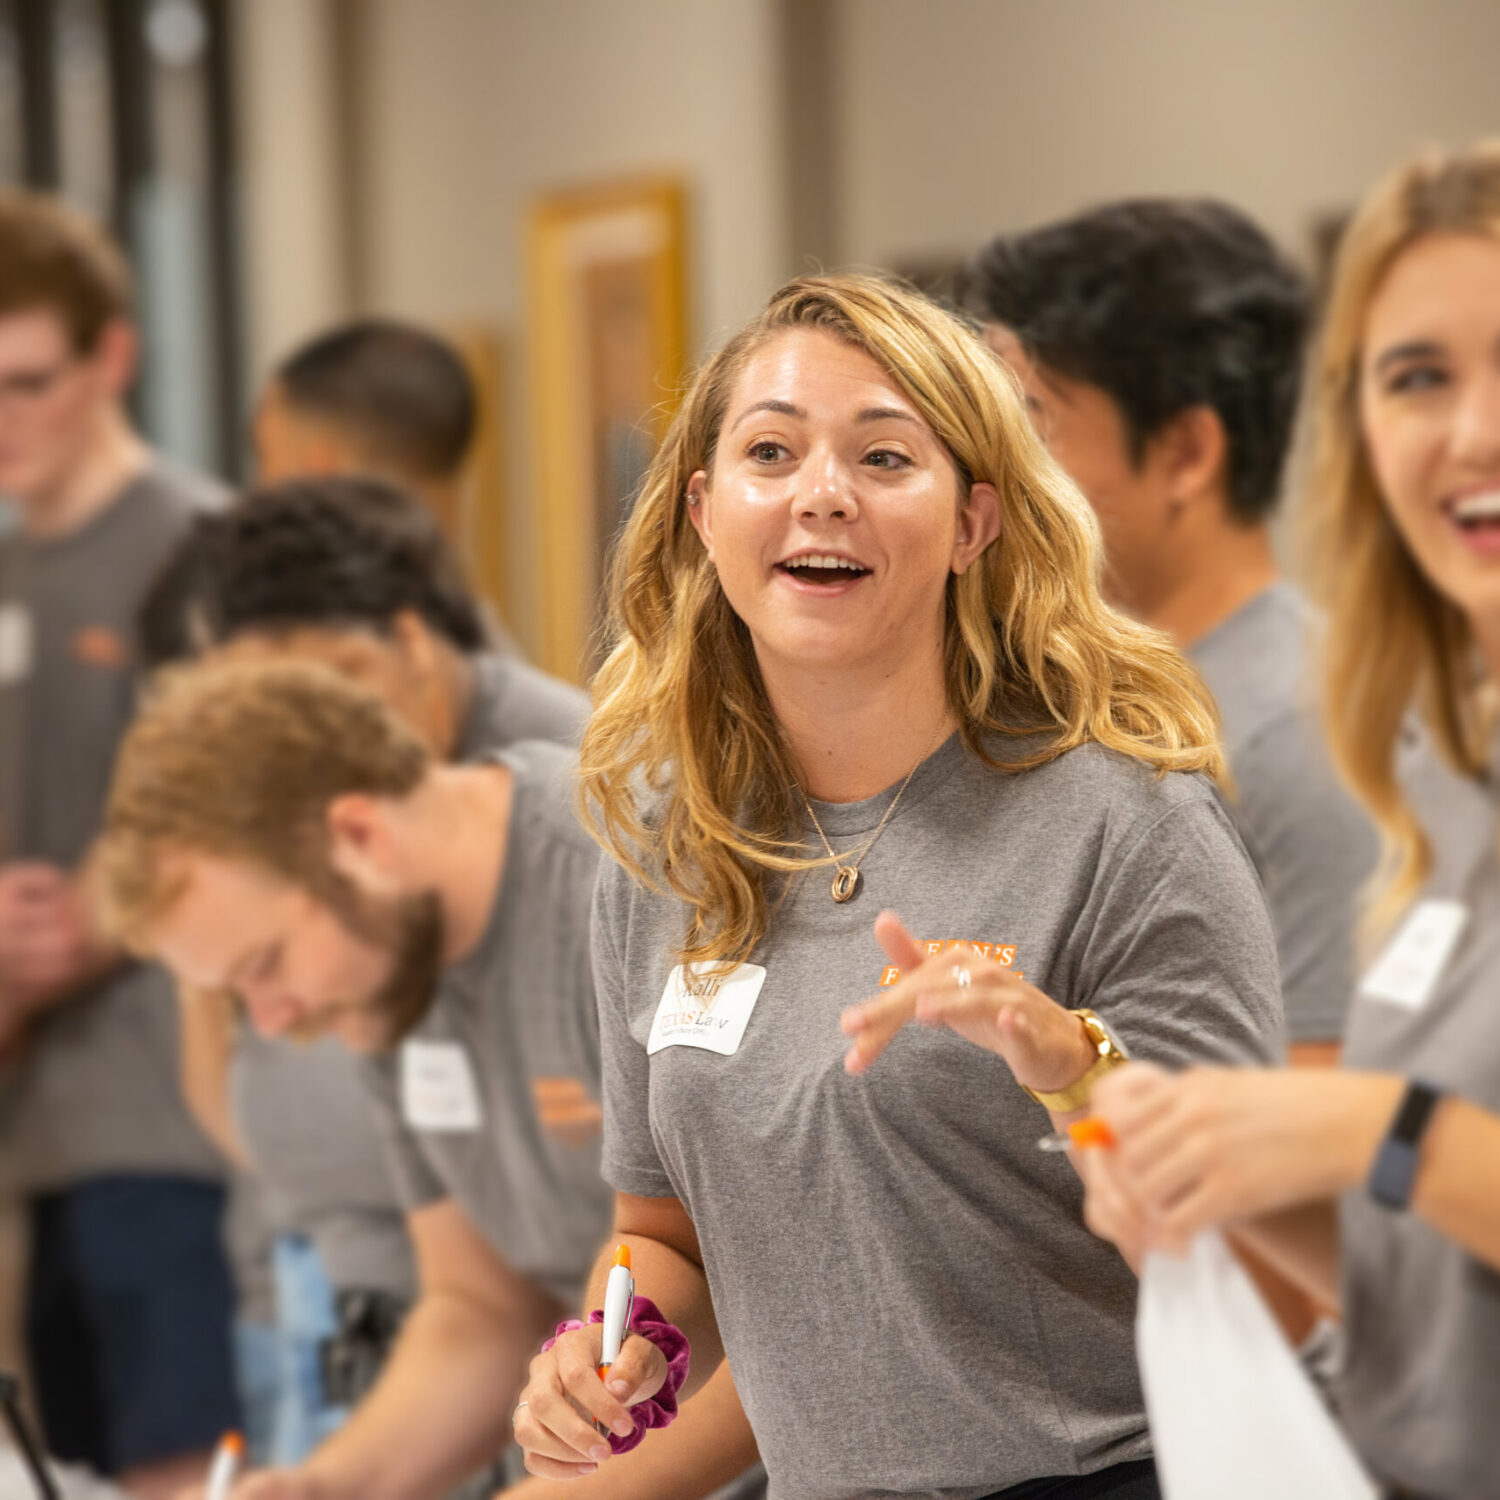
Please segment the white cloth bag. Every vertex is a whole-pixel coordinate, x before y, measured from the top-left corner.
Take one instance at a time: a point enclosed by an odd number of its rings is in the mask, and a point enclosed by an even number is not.
[[[1142,1274],[1137,1319],[1138,1358],[1164,1500],[1374,1500],[1378,1493],[1302,1370],[1259,1295],[1218,1232],[1199,1234],[1185,1258],[1149,1253]]]

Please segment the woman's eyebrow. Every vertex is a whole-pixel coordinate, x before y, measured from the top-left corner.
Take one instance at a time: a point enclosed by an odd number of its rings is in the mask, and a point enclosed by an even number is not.
[[[870,407],[860,411],[855,418],[858,423],[863,423],[887,420],[900,420],[922,425],[917,417],[911,413],[902,409],[889,407]]]
[[[1378,374],[1392,365],[1413,359],[1439,357],[1445,352],[1442,345],[1432,341],[1417,340],[1394,345],[1379,354],[1373,364],[1373,368]]]
[[[731,430],[738,427],[750,416],[756,413],[766,411],[802,420],[808,416],[806,411],[788,402],[775,399],[768,399],[753,404],[742,411],[736,419]]]

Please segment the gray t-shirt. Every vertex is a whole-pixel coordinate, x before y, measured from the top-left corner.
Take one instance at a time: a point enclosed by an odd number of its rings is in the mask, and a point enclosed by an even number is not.
[[[594,942],[605,1078],[605,1176],[624,1193],[679,1197],[696,1224],[720,1331],[777,1500],[848,1500],[901,1495],[968,1500],[1034,1477],[1085,1473],[1147,1454],[1149,1443],[1132,1339],[1136,1281],[1118,1253],[1083,1227],[1081,1185],[1066,1160],[1036,1149],[1050,1119],[1016,1084],[1003,1060],[943,1028],[907,1027],[865,1077],[845,1073],[840,1011],[895,981],[870,925],[889,906],[930,949],[980,947],[1065,1006],[1096,1009],[1133,1054],[1166,1062],[1268,1060],[1280,1047],[1275,945],[1253,870],[1209,783],[1193,775],[1156,776],[1139,764],[1090,744],[1022,775],[993,772],[954,738],[917,769],[894,816],[861,865],[866,886],[848,905],[835,905],[823,867],[796,878],[750,962],[765,973],[737,1049],[724,1055],[695,1044],[647,1049],[656,1023],[678,1040],[736,1028],[756,975],[717,987],[701,1022],[680,994],[672,953],[685,928],[680,904],[636,887],[618,866],[605,865],[596,899]],[[877,828],[891,791],[861,803],[815,808],[835,849],[855,848]]]
[[[313,1244],[334,1291],[377,1290],[408,1301],[415,1293],[415,1266],[402,1212],[360,1078],[360,1061],[333,1038],[307,1044],[265,1039],[246,1026],[237,1045],[230,1069],[230,1109],[265,1192],[267,1214],[278,1231],[300,1234]]]
[[[1354,944],[1361,888],[1375,867],[1379,846],[1371,823],[1333,771],[1310,690],[1312,613],[1297,589],[1282,581],[1269,587],[1188,651],[1219,703],[1236,796],[1231,810],[1262,878],[1278,944],[1288,1036],[1293,1041],[1335,1040],[1340,1036],[1354,976]]]
[[[598,1098],[598,1027],[587,940],[590,901],[600,856],[572,814],[575,755],[559,746],[534,741],[495,755],[514,775],[514,793],[504,870],[487,927],[474,951],[446,972],[428,1015],[396,1053],[366,1061],[364,1073],[401,1199],[408,1211],[451,1197],[510,1268],[574,1308],[611,1223],[612,1196],[600,1176],[598,1122],[578,1130],[579,1108]],[[437,1099],[423,1091],[428,1079],[436,1079]]]
[[[81,529],[56,539],[38,540],[16,531],[0,540],[0,860],[35,859],[74,869],[87,853],[99,830],[117,748],[134,712],[138,683],[135,616],[159,566],[183,536],[196,510],[220,503],[221,491],[209,481],[156,462]],[[6,1172],[27,1192],[53,1190],[104,1173],[157,1172],[220,1176],[223,1165],[187,1114],[178,1084],[176,1001],[164,970],[131,962],[41,1018],[0,1093],[0,1140]]]
[[[231,1101],[236,1127],[266,1188],[268,1214],[278,1230],[302,1234],[314,1245],[335,1290],[380,1290],[405,1299],[415,1294],[415,1268],[404,1212],[355,1058],[332,1040],[311,1047],[260,1038],[247,1027],[231,1063]],[[455,755],[468,760],[523,739],[543,738],[572,743],[578,738],[589,707],[586,695],[508,655],[488,654],[474,658],[474,689]]]
[[[580,689],[551,676],[513,655],[491,652],[474,657],[474,692],[459,737],[456,759],[472,759],[492,749],[528,740],[542,740],[575,745],[580,739],[589,714],[589,697]]]
[[[1494,1427],[1500,1404],[1500,1275],[1413,1214],[1388,1212],[1358,1190],[1342,1201],[1344,1308],[1348,1337],[1343,1412],[1360,1451],[1384,1480],[1437,1500],[1491,1500],[1500,1490],[1500,1443]],[[1406,923],[1431,919],[1430,902],[1455,902],[1465,915],[1455,945],[1424,996],[1417,988],[1398,1001],[1377,996],[1379,957],[1366,973],[1350,1010],[1344,1066],[1421,1078],[1494,1113],[1500,1113],[1500,823],[1500,781],[1479,784],[1457,776],[1426,749],[1403,778],[1434,849],[1435,869],[1413,908],[1396,924],[1391,941],[1399,942]]]

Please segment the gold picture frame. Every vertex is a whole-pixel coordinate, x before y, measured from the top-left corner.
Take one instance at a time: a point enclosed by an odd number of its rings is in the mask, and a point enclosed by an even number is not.
[[[674,412],[688,366],[686,187],[676,178],[651,176],[551,193],[534,204],[528,221],[528,342],[532,411],[535,529],[540,555],[539,640],[541,665],[561,677],[584,681],[596,664],[605,557]]]

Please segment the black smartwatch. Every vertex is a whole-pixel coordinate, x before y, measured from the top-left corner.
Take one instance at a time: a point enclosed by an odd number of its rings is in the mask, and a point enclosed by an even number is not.
[[[1393,1211],[1404,1211],[1409,1207],[1420,1157],[1421,1141],[1444,1091],[1428,1083],[1414,1079],[1409,1082],[1387,1133],[1380,1146],[1368,1182],[1370,1196],[1382,1206]]]

